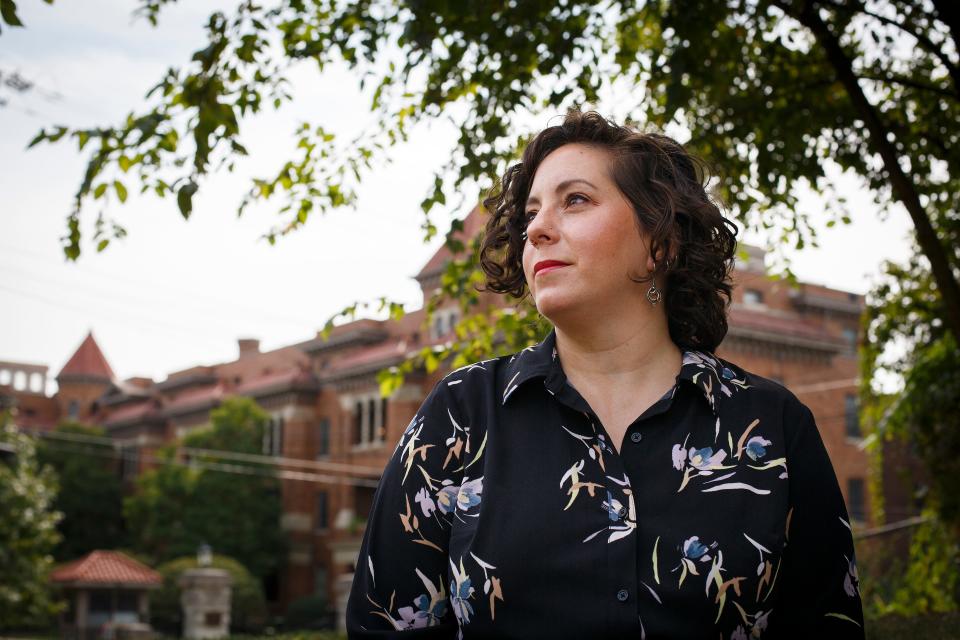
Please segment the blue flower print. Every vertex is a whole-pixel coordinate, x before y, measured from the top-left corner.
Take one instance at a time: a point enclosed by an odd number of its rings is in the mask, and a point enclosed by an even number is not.
[[[467,574],[461,557],[459,568],[451,558],[450,563],[454,580],[451,584],[451,602],[454,613],[457,619],[460,624],[468,624],[474,611],[469,601],[475,591],[472,586],[470,577]]]
[[[437,498],[436,503],[442,513],[449,514],[455,510],[458,500],[458,495],[460,491],[460,487],[451,483],[442,487],[437,493]],[[445,483],[451,482],[446,479]]]
[[[758,460],[766,454],[766,447],[771,445],[771,441],[767,440],[760,436],[754,436],[748,440],[745,449],[746,454],[754,461]]]
[[[414,599],[414,604],[417,608],[415,611],[413,607],[400,607],[397,612],[406,625],[406,629],[417,629],[437,625],[446,612],[446,600],[437,600],[435,591],[432,598],[427,594],[422,594]]]
[[[693,560],[699,559],[709,552],[709,547],[700,542],[698,536],[693,536],[685,541],[683,545],[683,550],[684,556]],[[704,560],[708,560],[710,556],[707,554]]]
[[[689,456],[690,464],[704,475],[708,475],[714,469],[721,468],[723,462],[727,454],[725,451],[721,450],[715,453],[711,447],[705,447],[700,449],[695,449],[691,448]]]
[[[693,536],[684,540],[681,547],[682,555],[679,563],[672,571],[682,570],[679,580],[680,588],[688,574],[699,575],[696,565],[696,561],[703,563],[707,563],[711,561],[712,556],[710,552],[718,547],[718,543],[714,542],[709,545],[704,545],[700,540],[698,536]]]
[[[462,484],[457,495],[457,507],[465,512],[475,505],[480,504],[481,500],[480,494],[483,492],[483,476],[466,482]]]
[[[623,507],[623,504],[618,500],[614,498],[612,493],[608,489],[607,494],[607,498],[602,507],[608,512],[609,519],[614,522],[621,520],[621,516],[620,514],[621,510],[626,511]]]

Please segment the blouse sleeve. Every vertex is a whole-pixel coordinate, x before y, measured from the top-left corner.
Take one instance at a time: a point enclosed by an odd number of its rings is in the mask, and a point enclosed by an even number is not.
[[[346,625],[349,638],[385,638],[400,635],[404,638],[453,638],[458,628],[446,591],[449,535],[463,475],[463,453],[466,437],[446,382],[441,380],[428,396],[402,435],[381,477],[368,518],[346,611]]]
[[[787,447],[787,462],[790,497],[778,609],[772,613],[779,620],[777,637],[804,638],[823,637],[864,638],[863,619],[852,534],[848,515],[835,473],[812,414],[806,406],[798,403],[791,419],[795,430]]]

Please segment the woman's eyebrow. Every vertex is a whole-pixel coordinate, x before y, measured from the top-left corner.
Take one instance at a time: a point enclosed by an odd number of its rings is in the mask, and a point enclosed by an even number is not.
[[[561,181],[555,188],[555,192],[560,192],[572,185],[578,183],[584,184],[592,188],[596,189],[597,187],[586,179],[578,178]],[[540,204],[540,199],[534,196],[529,196],[526,202],[527,205],[534,204]]]

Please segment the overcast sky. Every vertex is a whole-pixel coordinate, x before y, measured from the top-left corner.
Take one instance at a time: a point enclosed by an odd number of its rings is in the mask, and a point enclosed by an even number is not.
[[[74,144],[42,145],[26,152],[26,145],[41,127],[57,124],[91,126],[115,123],[144,104],[143,97],[168,67],[186,65],[192,52],[203,44],[203,25],[211,10],[235,3],[192,0],[165,9],[158,30],[130,16],[130,1],[86,0],[81,3],[18,2],[26,29],[4,29],[0,37],[0,72],[16,71],[37,83],[36,90],[22,96],[0,91],[9,101],[0,114],[0,359],[49,365],[52,379],[91,329],[116,374],[122,378],[138,375],[161,380],[174,370],[236,358],[238,337],[259,338],[264,351],[311,338],[331,314],[354,301],[386,296],[420,306],[419,288],[412,278],[441,242],[422,243],[420,202],[453,141],[453,130],[443,122],[417,128],[409,143],[392,151],[393,163],[374,172],[361,188],[358,208],[311,219],[306,227],[271,246],[258,237],[278,222],[272,208],[262,207],[237,220],[235,211],[252,176],[267,176],[292,155],[293,129],[306,119],[347,135],[370,123],[368,101],[347,71],[328,67],[322,76],[307,66],[294,74],[295,103],[244,124],[244,142],[252,155],[232,174],[217,175],[202,185],[191,220],[183,221],[173,201],[132,194],[125,207],[108,209],[127,228],[129,235],[98,255],[87,240],[79,263],[66,262],[58,242],[85,164]],[[823,230],[820,248],[788,253],[800,279],[865,294],[883,259],[904,259],[908,254],[909,218],[900,212],[881,224],[868,196],[847,180],[844,191],[854,206],[852,226]],[[470,206],[436,214],[441,231]],[[83,230],[88,241],[97,209],[89,208]],[[818,210],[813,198],[803,201],[808,212]],[[599,105],[600,112],[617,113],[616,105]],[[479,194],[468,193],[464,201],[472,204]],[[761,245],[764,239],[749,235],[745,239]]]

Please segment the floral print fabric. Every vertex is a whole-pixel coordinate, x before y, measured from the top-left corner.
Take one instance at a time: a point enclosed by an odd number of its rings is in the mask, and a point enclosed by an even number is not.
[[[675,385],[631,425],[617,448],[587,403],[567,382],[551,336],[514,356],[484,361],[450,373],[436,385],[400,438],[374,497],[346,613],[350,638],[397,637],[703,638],[864,637],[852,533],[836,478],[811,413],[786,389],[707,353],[687,351]]]

